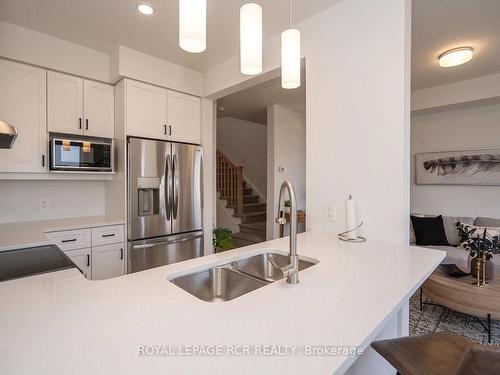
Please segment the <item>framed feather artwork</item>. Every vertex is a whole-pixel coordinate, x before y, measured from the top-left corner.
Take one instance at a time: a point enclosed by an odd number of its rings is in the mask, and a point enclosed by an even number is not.
[[[461,151],[455,151],[431,153],[424,153],[416,154],[415,166],[416,180],[416,184],[445,184],[468,185],[500,185],[500,148],[494,149],[485,149]]]

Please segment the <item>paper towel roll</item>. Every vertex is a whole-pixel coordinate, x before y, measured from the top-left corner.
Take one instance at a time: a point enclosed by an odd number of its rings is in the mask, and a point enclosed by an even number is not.
[[[355,203],[351,196],[348,197],[350,198],[345,201],[346,226],[346,231],[353,230],[356,226],[356,218]],[[357,234],[355,229],[346,235],[348,239],[349,239],[353,240],[357,238]]]

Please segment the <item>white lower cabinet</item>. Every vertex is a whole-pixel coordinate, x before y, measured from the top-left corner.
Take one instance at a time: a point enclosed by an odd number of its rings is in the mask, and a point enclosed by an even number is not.
[[[115,244],[92,247],[92,280],[101,280],[116,277],[125,274],[125,253],[124,242]]]
[[[92,254],[92,248],[84,248],[75,250],[65,251],[65,253],[75,264],[82,272],[84,276],[88,279],[92,279],[92,262],[91,258]]]
[[[69,230],[47,232],[46,236],[68,256],[82,272],[87,279],[98,280],[108,279],[126,274],[126,251],[124,233],[124,225],[121,224]]]

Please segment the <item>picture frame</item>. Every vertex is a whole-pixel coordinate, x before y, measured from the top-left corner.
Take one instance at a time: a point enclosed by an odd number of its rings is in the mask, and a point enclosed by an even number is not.
[[[493,148],[456,151],[448,151],[425,153],[417,153],[415,156],[415,183],[421,185],[431,184],[450,185],[479,185],[500,186],[500,148]]]

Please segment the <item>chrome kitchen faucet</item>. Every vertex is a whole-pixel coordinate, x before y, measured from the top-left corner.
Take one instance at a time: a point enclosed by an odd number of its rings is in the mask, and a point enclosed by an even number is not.
[[[278,203],[278,213],[279,217],[276,219],[276,223],[281,225],[287,223],[281,210],[282,197],[285,190],[288,190],[288,193],[290,201],[290,232],[289,255],[289,264],[281,269],[270,255],[269,259],[274,267],[281,270],[286,278],[288,283],[293,284],[299,283],[298,273],[299,271],[297,249],[297,205],[295,191],[293,186],[290,181],[286,180],[281,185]]]

